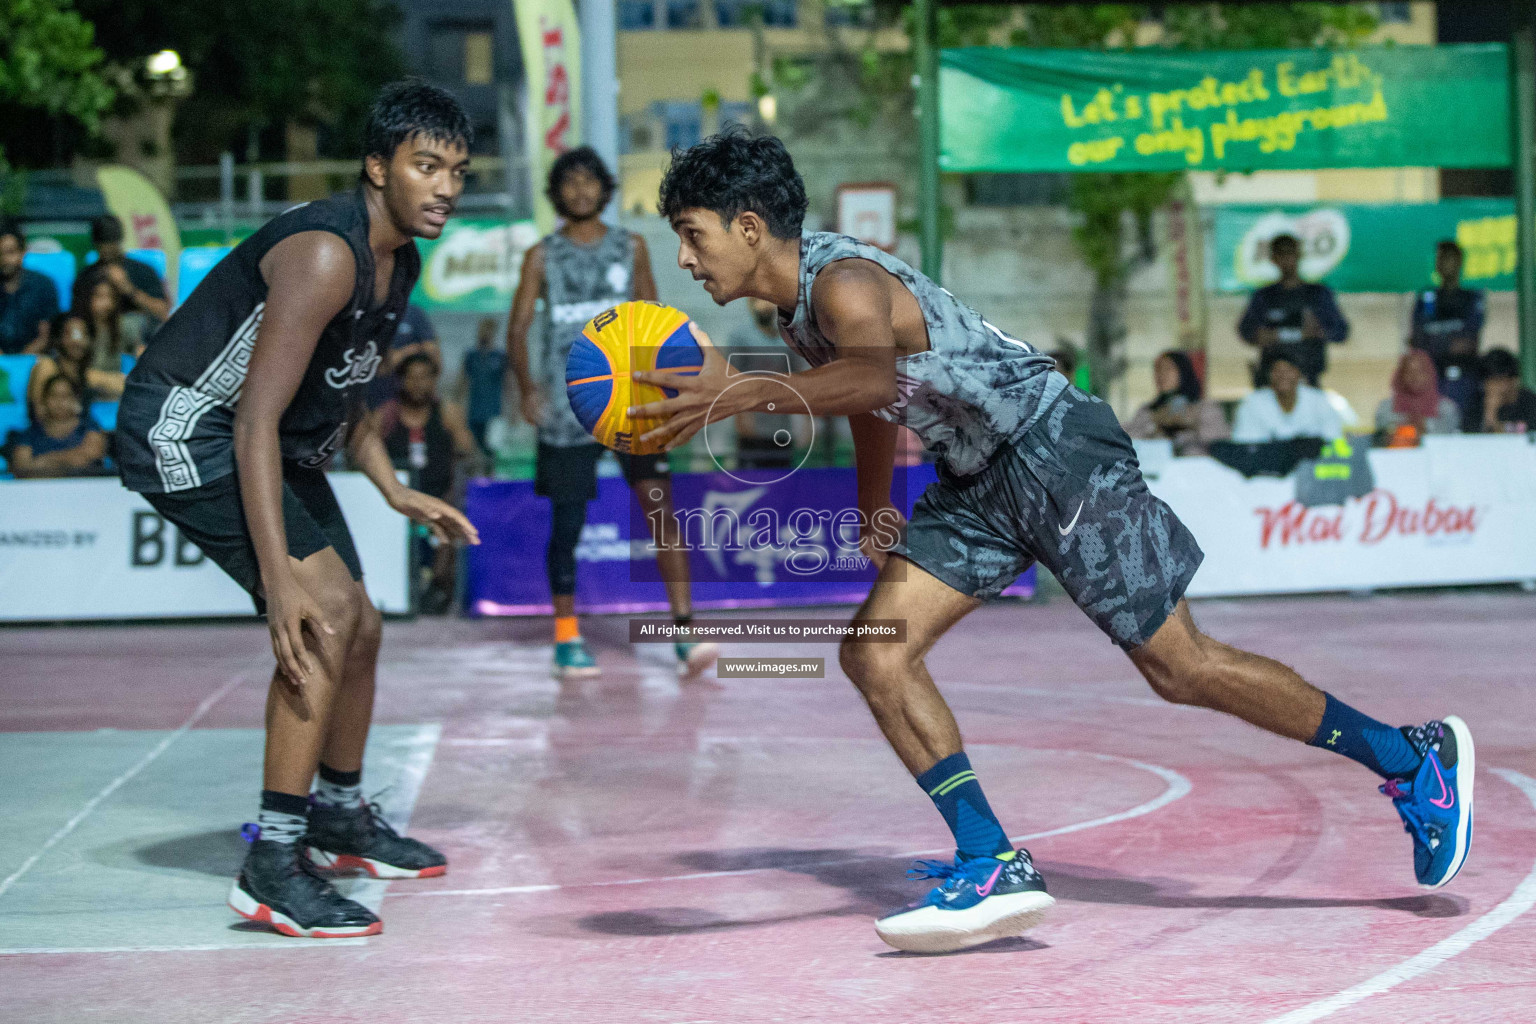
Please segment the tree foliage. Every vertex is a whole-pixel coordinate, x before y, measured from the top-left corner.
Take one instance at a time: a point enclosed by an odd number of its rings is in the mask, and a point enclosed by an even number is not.
[[[82,12],[96,25],[98,38],[111,59],[128,67],[162,49],[176,50],[195,77],[194,93],[179,107],[175,135],[183,159],[208,160],[227,147],[243,150],[249,132],[292,121],[326,128],[340,150],[356,142],[366,108],[380,85],[404,73],[404,58],[393,38],[400,14],[385,0],[131,0],[76,0]]]
[[[93,26],[73,10],[70,0],[0,0],[0,104],[13,115],[0,117],[7,126],[0,133],[0,208],[10,212],[20,205],[23,179],[11,171],[4,154],[16,112],[40,110],[52,115],[69,115],[92,129],[115,95],[103,72],[103,52],[95,46]]]

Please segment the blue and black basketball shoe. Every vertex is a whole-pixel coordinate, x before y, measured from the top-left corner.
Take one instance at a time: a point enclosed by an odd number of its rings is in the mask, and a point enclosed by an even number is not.
[[[1473,797],[1475,751],[1471,734],[1463,719],[1450,715],[1442,721],[1432,721],[1423,726],[1403,729],[1404,734],[1424,758],[1412,779],[1390,780],[1378,788],[1392,799],[1413,841],[1415,874],[1420,885],[1431,889],[1445,885],[1460,871],[1469,849],[1473,830]]]
[[[956,858],[954,863],[920,859],[908,872],[908,877],[943,879],[926,897],[877,920],[876,932],[885,943],[903,951],[931,953],[948,952],[1019,934],[1037,924],[1055,901],[1047,892],[1044,879],[1034,867],[1028,850],[1020,849],[999,857]]]

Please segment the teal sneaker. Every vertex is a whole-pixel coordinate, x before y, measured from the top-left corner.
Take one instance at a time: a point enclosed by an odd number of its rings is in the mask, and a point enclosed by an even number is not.
[[[695,678],[715,664],[719,656],[718,645],[711,643],[691,643],[679,642],[674,644],[675,653],[678,661],[679,673],[683,678]]]
[[[578,636],[573,640],[555,645],[554,662],[554,673],[558,678],[565,679],[591,677],[601,673],[595,659],[586,646],[583,639]]]

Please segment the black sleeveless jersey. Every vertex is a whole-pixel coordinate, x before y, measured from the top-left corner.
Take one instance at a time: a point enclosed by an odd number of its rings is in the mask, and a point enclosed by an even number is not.
[[[190,490],[234,472],[233,420],[268,295],[259,262],[280,241],[299,232],[321,230],[336,233],[347,242],[357,261],[357,281],[352,301],[323,330],[307,370],[278,427],[283,460],[318,468],[344,442],[350,425],[359,420],[367,383],[374,377],[420,272],[420,258],[413,241],[398,249],[387,299],[374,307],[375,264],[368,242],[369,220],[361,189],[290,209],[261,228],[216,265],[156,334],[128,378],[119,409],[115,452],[125,487],[142,493]]]

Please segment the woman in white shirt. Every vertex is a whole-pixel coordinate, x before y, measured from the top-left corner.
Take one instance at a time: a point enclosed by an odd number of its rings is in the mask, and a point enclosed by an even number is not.
[[[1339,415],[1321,389],[1303,384],[1301,372],[1289,354],[1272,348],[1266,355],[1268,386],[1255,391],[1243,399],[1238,408],[1231,438],[1238,443],[1255,443],[1315,436],[1329,442],[1342,436],[1343,428]]]

